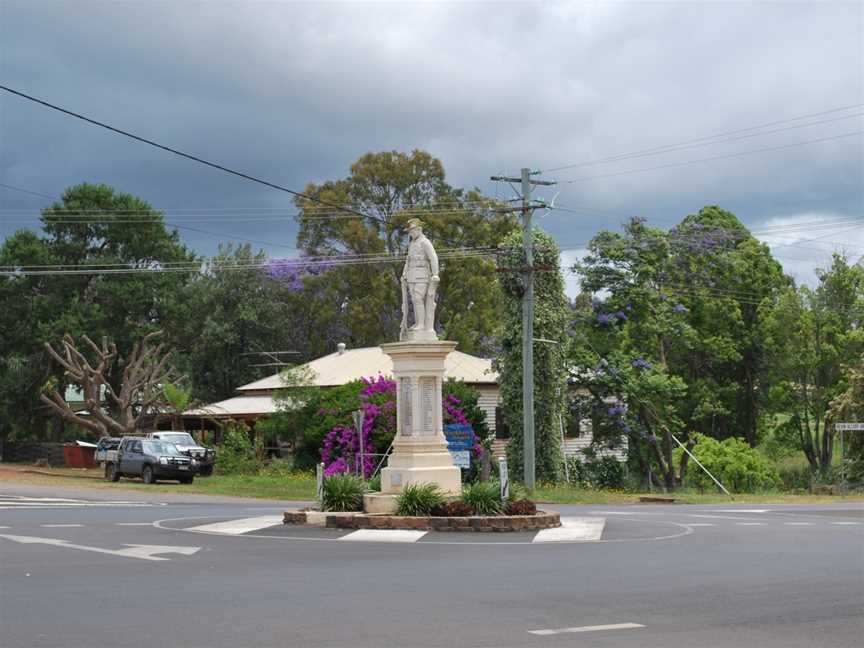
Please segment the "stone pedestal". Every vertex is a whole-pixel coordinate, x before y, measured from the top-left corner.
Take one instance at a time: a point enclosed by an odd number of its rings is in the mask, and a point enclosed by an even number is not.
[[[443,433],[442,388],[444,377],[444,362],[447,356],[456,346],[456,342],[431,340],[425,341],[416,340],[381,345],[381,349],[393,360],[394,378],[397,383],[397,432],[387,466],[381,472],[381,495],[394,495],[411,483],[436,483],[445,494],[458,494],[461,490],[461,470],[454,465]]]

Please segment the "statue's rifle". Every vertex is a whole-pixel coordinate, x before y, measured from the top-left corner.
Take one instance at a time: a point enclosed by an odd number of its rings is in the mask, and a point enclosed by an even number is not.
[[[408,291],[406,278],[403,276],[400,282],[401,286],[402,306],[402,315],[400,328],[399,341],[403,340],[404,336],[407,331],[408,301]]]

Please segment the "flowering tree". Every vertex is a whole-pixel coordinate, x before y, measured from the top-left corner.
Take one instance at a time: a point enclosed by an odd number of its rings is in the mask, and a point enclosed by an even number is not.
[[[649,227],[643,218],[632,218],[619,233],[602,230],[590,243],[588,253],[574,268],[580,276],[583,294],[575,305],[571,363],[579,368],[574,377],[598,399],[616,397],[628,404],[627,425],[631,432],[631,456],[640,474],[647,474],[649,461],[653,472],[661,474],[668,489],[681,480],[672,467],[673,434],[681,438],[697,431],[718,438],[741,435],[753,446],[757,440],[758,408],[765,390],[765,336],[760,319],[760,303],[774,301],[787,280],[765,245],[756,241],[733,214],[709,205],[668,231]]]

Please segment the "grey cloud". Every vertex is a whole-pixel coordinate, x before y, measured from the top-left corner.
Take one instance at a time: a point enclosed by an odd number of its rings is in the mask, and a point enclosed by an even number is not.
[[[172,145],[299,189],[309,182],[345,176],[352,161],[369,150],[425,148],[443,160],[451,184],[504,192],[488,183],[488,175],[525,166],[547,168],[678,141],[863,101],[861,4],[799,3],[410,3],[34,3],[6,0],[0,7],[0,75],[7,84]],[[586,241],[597,228],[613,226],[634,212],[668,226],[705,204],[719,203],[752,224],[780,214],[818,210],[862,216],[864,161],[860,137],[747,157],[569,184],[542,193],[548,198],[560,190],[559,203],[602,209],[579,216],[552,214],[542,222],[563,242]],[[106,181],[162,206],[291,206],[289,197],[154,151],[8,96],[0,96],[0,181],[54,194],[79,180]],[[669,155],[562,171],[553,175],[564,180],[789,143],[861,128],[861,118]],[[251,223],[210,229],[266,240],[293,240],[293,228]],[[39,205],[34,198],[0,189],[0,208]],[[209,253],[215,239],[189,236],[190,243]]]

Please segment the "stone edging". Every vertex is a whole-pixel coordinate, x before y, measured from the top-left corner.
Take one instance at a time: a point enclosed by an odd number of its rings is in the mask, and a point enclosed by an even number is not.
[[[537,515],[529,516],[413,517],[385,515],[369,515],[361,513],[351,514],[342,513],[330,515],[324,514],[326,528],[353,529],[428,530],[446,532],[450,531],[465,532],[501,532],[530,531],[560,527],[560,515],[556,512],[538,511]],[[285,524],[307,524],[306,511],[285,511],[283,520]]]

